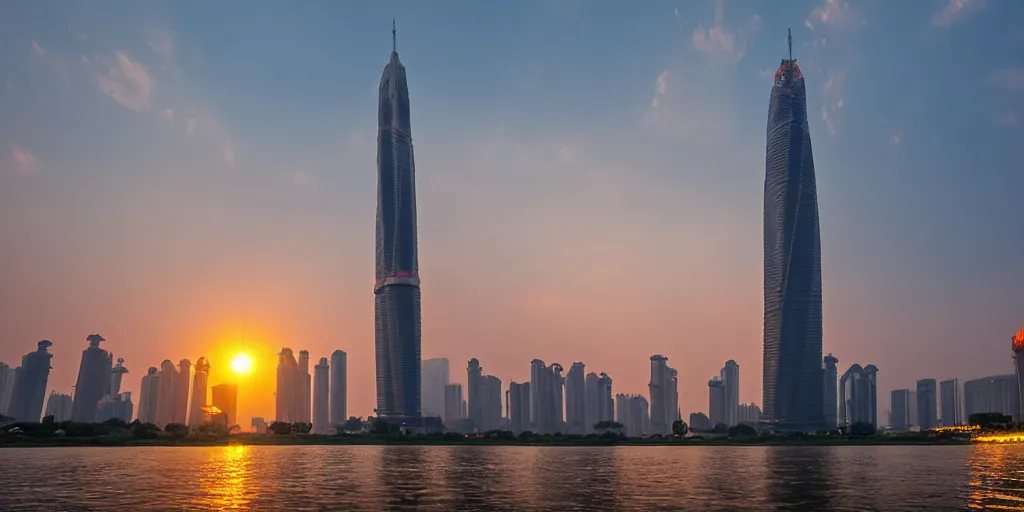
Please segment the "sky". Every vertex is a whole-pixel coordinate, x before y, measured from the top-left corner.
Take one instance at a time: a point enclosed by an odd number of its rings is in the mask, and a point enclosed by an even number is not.
[[[1024,2],[990,0],[741,2],[530,0],[519,2],[158,2],[44,0],[0,3],[0,361],[14,365],[43,338],[54,341],[50,389],[69,392],[89,333],[103,334],[106,348],[127,361],[126,390],[137,392],[142,375],[165,359],[211,359],[211,383],[240,382],[240,424],[253,415],[272,417],[276,351],[309,349],[313,362],[337,349],[348,352],[349,414],[366,417],[374,407],[373,305],[377,87],[391,50],[391,19],[397,19],[397,49],[408,73],[416,163],[424,357],[448,357],[453,382],[465,382],[469,357],[503,380],[528,381],[530,359],[586,365],[613,378],[613,392],[647,394],[651,354],[664,354],[678,371],[681,412],[707,411],[707,381],[731,358],[741,366],[741,401],[761,403],[763,285],[762,218],[766,116],[773,73],[787,53],[787,28],[808,86],[808,111],[817,176],[823,260],[824,351],[839,357],[841,373],[853,363],[878,365],[879,415],[884,421],[889,390],[913,386],[917,378],[971,378],[1012,372],[1009,337],[1024,324],[1024,251],[1021,165],[1024,143]],[[253,355],[256,372],[244,378],[231,374],[228,363],[238,351]]]

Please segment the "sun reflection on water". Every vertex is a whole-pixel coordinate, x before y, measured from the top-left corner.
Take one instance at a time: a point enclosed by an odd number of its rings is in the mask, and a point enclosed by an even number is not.
[[[246,446],[236,445],[209,449],[209,455],[203,465],[197,468],[200,474],[199,481],[202,494],[195,501],[195,506],[206,507],[218,510],[243,509],[251,509],[253,498],[259,494],[254,487],[257,482],[251,477],[252,449]]]

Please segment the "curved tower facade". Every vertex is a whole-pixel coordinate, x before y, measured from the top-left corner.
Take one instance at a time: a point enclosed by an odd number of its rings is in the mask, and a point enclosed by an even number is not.
[[[812,430],[823,427],[823,403],[821,379],[822,343],[822,286],[819,226],[815,175],[808,122],[804,78],[794,59],[784,59],[776,73],[771,95],[767,127],[766,164],[764,195],[764,310],[763,403],[765,418],[781,430]]]
[[[377,415],[384,418],[416,418],[421,414],[421,314],[417,248],[417,232],[413,146],[411,140],[410,108],[406,72],[394,48],[389,62],[384,69],[379,87],[378,172],[376,235],[375,327]]]
[[[1024,368],[1022,368],[1021,353],[1024,352],[1024,328],[1023,328],[1011,338],[1012,347],[1018,384],[1018,392],[1020,396],[1020,411],[1015,411],[1020,414],[1019,418],[1024,418]]]

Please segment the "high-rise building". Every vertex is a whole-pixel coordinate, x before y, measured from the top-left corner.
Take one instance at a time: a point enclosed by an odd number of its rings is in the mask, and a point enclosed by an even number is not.
[[[838,425],[838,369],[837,365],[839,360],[830,353],[823,360],[822,369],[823,391],[823,407],[825,428],[830,429],[836,429]]]
[[[723,424],[727,425],[726,386],[721,378],[716,376],[708,381],[709,399],[709,418],[714,425]]]
[[[918,420],[921,430],[926,430],[935,428],[938,417],[937,410],[937,387],[935,379],[921,379],[916,382],[917,404],[916,402]]]
[[[450,365],[448,358],[434,358],[422,361],[421,374],[422,412],[423,416],[443,417],[444,412],[444,388],[450,383],[449,378]]]
[[[330,394],[330,413],[332,428],[340,425],[348,419],[347,402],[347,354],[341,350],[335,350],[332,354],[330,362],[331,371]]]
[[[529,382],[519,383],[511,381],[507,393],[507,408],[509,412],[510,429],[517,434],[530,430],[530,391],[531,385]]]
[[[202,408],[207,405],[208,391],[208,377],[211,366],[205,357],[198,358],[195,366],[189,415],[189,426],[197,426],[203,423],[204,415]]]
[[[739,366],[735,361],[730,359],[726,362],[724,366],[720,371],[720,377],[724,385],[724,423],[729,426],[733,426],[738,424],[739,390],[740,383],[739,382],[740,370]]]
[[[111,366],[109,353],[98,345],[105,339],[98,334],[91,334],[86,338],[90,345],[83,352],[74,394],[74,398],[71,417],[73,421],[87,423],[95,422],[98,404],[104,395],[105,389],[109,387]]]
[[[160,379],[159,370],[155,367],[150,367],[147,372],[147,375],[143,376],[140,388],[140,395],[138,413],[138,422],[143,423],[157,424],[158,419],[159,377]]]
[[[1020,409],[1024,407],[1024,384],[1020,384],[1024,381],[1024,364],[1020,360],[1020,355],[1024,350],[1024,327],[1011,338],[1011,346],[1013,353],[1018,384],[1018,396],[1017,401],[1019,405],[1017,410],[1012,414],[1019,419],[1024,419],[1024,410]]]
[[[912,425],[911,416],[911,393],[909,389],[902,389],[900,390],[892,390],[890,397],[890,426],[893,430],[900,431],[908,431]]]
[[[748,404],[740,404],[738,408],[737,420],[741,424],[745,424],[757,427],[759,425],[762,413],[761,408],[756,404],[750,403]]]
[[[821,427],[824,419],[820,368],[822,357],[822,286],[818,211],[815,174],[807,112],[805,83],[801,70],[790,53],[790,59],[783,59],[775,75],[771,96],[767,128],[766,168],[764,194],[764,308],[763,405],[765,418],[781,430],[813,430]]]
[[[309,368],[309,351],[300,349],[298,362],[299,374],[299,385],[297,392],[299,397],[297,401],[300,408],[297,421],[304,423],[312,423],[311,408],[311,388],[312,380]]]
[[[587,400],[588,382],[590,375],[586,375],[585,364],[581,362],[574,362],[565,376],[565,413],[566,427],[569,434],[584,434],[592,429],[593,424]],[[596,386],[596,374],[591,374]]]
[[[188,402],[188,373],[183,375],[179,369],[175,367],[171,360],[163,360],[161,365],[157,382],[158,388],[157,392],[156,425],[161,428],[165,428],[168,424],[177,423],[184,424]],[[178,365],[186,370],[190,370],[189,366]],[[183,385],[182,380],[186,381]]]
[[[23,356],[21,365],[15,371],[15,378],[8,416],[24,422],[38,422],[41,417],[50,367],[50,362],[52,355],[47,350],[53,344],[48,339],[37,342],[37,350]]]
[[[384,418],[420,417],[421,412],[420,378],[421,362],[421,298],[418,272],[415,170],[411,130],[409,93],[405,68],[400,61],[395,47],[382,74],[379,90],[378,131],[378,186],[376,228],[375,335],[377,389],[377,414]]]
[[[237,425],[237,419],[238,386],[235,384],[219,384],[211,388],[211,393],[212,397],[211,404],[225,415],[226,425],[229,427]]]
[[[504,429],[502,418],[502,388],[500,379],[491,375],[487,375],[482,378],[481,385],[480,394],[482,401],[482,420],[481,425],[477,429],[482,432]]]
[[[671,434],[672,423],[679,418],[678,405],[678,375],[676,370],[667,365],[668,358],[662,355],[651,355],[651,379],[649,383],[651,434]]]
[[[959,382],[957,378],[953,378],[939,382],[940,391],[941,409],[942,426],[951,426],[963,424],[962,407]]]
[[[13,394],[14,386],[15,369],[0,361],[0,415],[8,415]]]
[[[844,425],[852,425],[856,423],[868,423],[877,429],[878,425],[877,414],[877,366],[868,364],[865,368],[858,364],[853,364],[840,380],[839,397],[840,406],[839,413],[839,424]]]
[[[192,376],[192,367],[191,362],[187,359],[181,359],[178,366],[178,370],[175,382],[176,387],[174,395],[175,399],[173,411],[173,422],[180,424],[187,424],[188,418],[188,409],[190,396],[190,391]]]
[[[689,415],[689,426],[692,431],[710,431],[714,426],[708,416],[701,412],[694,412]]]
[[[124,358],[118,358],[117,363],[110,371],[107,392],[100,401],[95,418],[95,422],[102,422],[114,418],[127,422],[131,421],[134,410],[134,405],[131,399],[131,392],[121,393],[121,383],[124,374],[128,373],[128,369],[124,367]]]
[[[1020,421],[1020,396],[1018,390],[1018,378],[1016,373],[999,375],[970,380],[964,383],[963,397],[966,419],[970,421],[970,415],[977,413],[1000,413],[1006,415],[1013,416],[1016,421]]]
[[[531,414],[533,425],[533,431],[537,433],[550,434],[561,432],[564,427],[563,422],[563,396],[564,378],[562,374],[563,368],[558,362],[547,366],[543,360],[536,359],[531,361]]]
[[[468,361],[467,372],[467,389],[468,417],[471,421],[475,429],[480,430],[483,426],[483,407],[482,382],[483,378],[482,369],[478,359],[473,358]]]
[[[73,407],[73,400],[72,395],[60,393],[56,391],[51,391],[47,399],[44,416],[52,416],[54,422],[59,422],[72,421]]]
[[[584,381],[585,383],[585,413],[584,426],[585,432],[590,432],[594,431],[594,426],[599,422],[600,404],[600,397],[599,380],[598,375],[594,372],[590,372],[586,374]]]
[[[615,421],[623,425],[624,432],[627,437],[633,437],[637,438],[642,437],[646,434],[650,427],[649,406],[647,399],[639,395],[628,395],[619,393],[615,397]]]
[[[463,419],[465,414],[464,407],[463,393],[461,384],[456,383],[445,386],[445,402],[444,423],[449,430],[453,431],[457,429],[461,420]]]
[[[301,421],[301,389],[303,385],[299,372],[298,364],[291,348],[282,348],[278,355],[279,359],[277,369],[276,393],[275,395],[276,421],[292,423]]]
[[[312,420],[314,433],[323,434],[328,434],[332,432],[333,428],[330,422],[329,405],[330,373],[330,369],[327,358],[321,358],[314,369],[313,396],[313,411]]]

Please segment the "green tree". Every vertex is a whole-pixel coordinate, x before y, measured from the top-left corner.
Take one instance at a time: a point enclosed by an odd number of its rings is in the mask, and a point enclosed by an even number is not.
[[[750,425],[746,424],[738,424],[728,429],[728,436],[732,438],[733,437],[739,438],[744,437],[755,437],[758,435],[758,431]]]
[[[877,435],[876,427],[870,423],[864,422],[856,422],[849,426],[849,435],[855,437],[865,437]]]
[[[377,435],[389,435],[391,432],[390,426],[387,421],[381,418],[374,418],[371,424],[371,433]]]
[[[288,435],[292,433],[292,425],[286,422],[274,421],[268,426],[268,430],[275,435]]]
[[[680,420],[675,420],[672,424],[672,431],[675,436],[685,437],[689,431],[689,427],[683,420],[679,419]]]
[[[989,412],[987,413],[974,413],[969,416],[968,420],[969,424],[978,426],[984,429],[992,428],[997,426],[1001,427],[1012,422],[1012,417],[996,412]]]
[[[293,426],[295,432],[302,434],[308,434],[312,429],[312,423],[296,422]]]
[[[132,424],[132,435],[138,439],[153,439],[159,436],[160,429],[154,423],[142,423],[137,421]]]
[[[172,423],[165,426],[164,432],[172,439],[178,440],[183,439],[188,436],[189,432],[189,427],[186,425],[178,423]]]
[[[713,433],[727,433],[728,431],[728,426],[724,423],[719,422],[715,424],[712,430]]]

